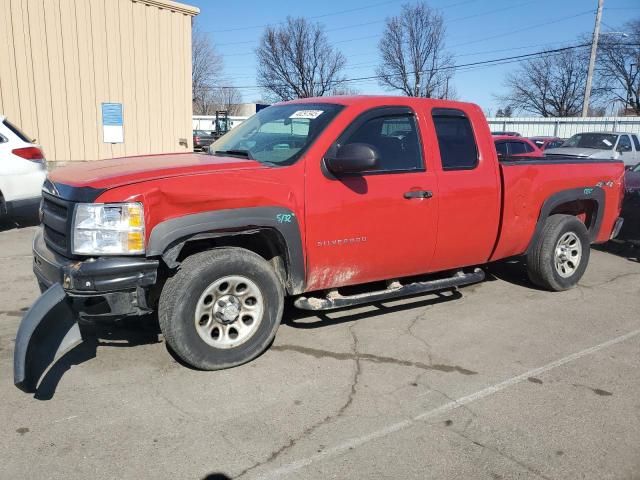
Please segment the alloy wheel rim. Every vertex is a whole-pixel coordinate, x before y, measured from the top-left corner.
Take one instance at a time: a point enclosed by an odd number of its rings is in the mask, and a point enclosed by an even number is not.
[[[226,349],[238,347],[247,341],[254,335],[262,321],[264,310],[264,297],[256,283],[243,276],[236,275],[222,277],[214,281],[204,290],[197,303],[194,319],[196,331],[201,338],[209,345],[216,348]]]
[[[556,271],[562,278],[567,278],[572,276],[579,267],[582,256],[582,244],[578,236],[573,232],[566,232],[561,236],[556,245],[554,259],[554,263]]]

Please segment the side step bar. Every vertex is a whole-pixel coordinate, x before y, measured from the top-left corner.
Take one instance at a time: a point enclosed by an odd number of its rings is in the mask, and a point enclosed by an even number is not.
[[[480,282],[485,279],[485,274],[481,269],[477,268],[471,273],[458,272],[452,276],[447,278],[421,282],[416,282],[404,285],[395,282],[387,289],[352,295],[347,296],[343,296],[335,292],[330,293],[327,297],[322,298],[316,297],[300,297],[295,300],[294,305],[298,308],[306,310],[327,310],[351,306],[417,294],[444,290]]]

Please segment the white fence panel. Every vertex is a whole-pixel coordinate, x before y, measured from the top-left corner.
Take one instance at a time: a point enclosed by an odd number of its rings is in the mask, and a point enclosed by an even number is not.
[[[515,131],[526,137],[539,136],[556,136],[562,138],[567,138],[577,133],[592,131],[604,131],[633,133],[640,134],[640,117],[557,117],[552,118],[546,117],[513,117],[509,118],[495,117],[486,118],[492,131]]]
[[[193,130],[204,130],[208,131],[215,130],[215,116],[194,115],[192,118]],[[242,116],[229,116],[230,128],[234,128],[245,120],[250,117]]]

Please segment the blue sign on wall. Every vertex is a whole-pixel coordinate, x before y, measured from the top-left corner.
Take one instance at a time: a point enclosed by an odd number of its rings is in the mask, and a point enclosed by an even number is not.
[[[102,113],[103,125],[108,126],[123,126],[123,112],[121,103],[102,103]]]
[[[103,142],[108,143],[124,143],[123,120],[123,107],[121,103],[102,103]]]

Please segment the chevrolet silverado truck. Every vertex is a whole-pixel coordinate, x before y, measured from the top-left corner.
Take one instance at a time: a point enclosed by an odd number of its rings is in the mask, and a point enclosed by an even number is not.
[[[524,256],[532,284],[555,292],[574,287],[587,268],[591,243],[607,241],[620,231],[624,168],[622,161],[567,158],[498,158],[489,128],[480,107],[468,103],[414,98],[357,96],[295,100],[266,108],[212,144],[208,155],[188,153],[133,157],[87,163],[53,171],[43,187],[42,225],[33,242],[34,271],[43,293],[23,318],[17,335],[14,356],[14,382],[21,389],[33,392],[46,368],[65,351],[83,340],[79,322],[155,313],[167,344],[184,362],[199,369],[212,370],[236,366],[254,359],[272,343],[282,317],[285,297],[292,297],[295,307],[312,310],[332,309],[403,296],[453,289],[485,278],[480,266],[501,259]]]

